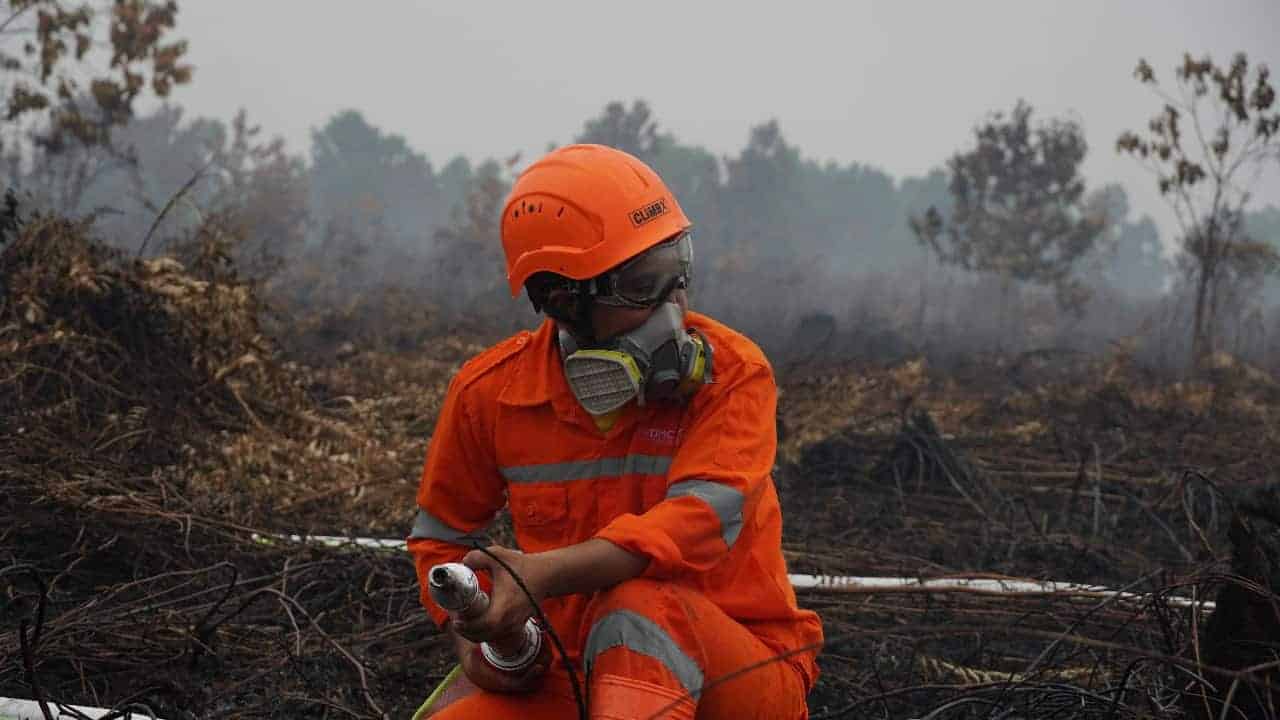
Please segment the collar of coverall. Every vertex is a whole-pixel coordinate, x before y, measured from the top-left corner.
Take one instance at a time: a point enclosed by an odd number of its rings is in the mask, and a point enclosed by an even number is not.
[[[498,399],[500,403],[515,406],[533,406],[547,403],[560,396],[566,396],[572,399],[572,392],[564,376],[556,341],[557,327],[554,320],[548,318],[526,339],[527,347],[522,348],[515,362],[514,374],[509,378]]]

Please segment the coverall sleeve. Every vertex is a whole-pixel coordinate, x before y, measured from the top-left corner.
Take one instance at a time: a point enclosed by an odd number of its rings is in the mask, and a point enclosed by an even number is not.
[[[492,447],[468,410],[466,386],[455,377],[449,388],[429,446],[417,496],[417,514],[407,545],[413,558],[420,587],[421,602],[438,626],[443,626],[448,614],[433,602],[427,590],[427,573],[435,564],[459,561],[478,539],[477,533],[486,527],[505,501],[504,486],[493,459]]]
[[[776,385],[769,365],[751,362],[737,378],[713,389],[714,395],[701,406],[690,408],[694,414],[668,473],[666,497],[641,515],[623,514],[613,520],[595,535],[650,560],[644,576],[658,578],[709,570],[728,554],[754,512],[770,478],[776,450]]]

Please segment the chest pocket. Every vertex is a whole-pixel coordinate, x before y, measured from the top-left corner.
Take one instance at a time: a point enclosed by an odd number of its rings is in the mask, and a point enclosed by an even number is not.
[[[570,531],[569,522],[567,488],[557,485],[513,485],[510,490],[510,501],[513,523],[519,545],[524,552],[540,552],[564,545]]]

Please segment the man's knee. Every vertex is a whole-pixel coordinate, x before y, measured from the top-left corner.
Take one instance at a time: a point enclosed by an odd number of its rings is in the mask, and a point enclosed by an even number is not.
[[[698,693],[703,681],[702,658],[692,625],[679,594],[688,590],[672,584],[648,579],[632,579],[596,594],[586,618],[583,658],[589,672],[601,661],[607,666],[605,672],[669,686],[683,693]]]

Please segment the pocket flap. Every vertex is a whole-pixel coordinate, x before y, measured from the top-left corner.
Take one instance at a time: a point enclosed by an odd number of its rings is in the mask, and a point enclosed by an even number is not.
[[[518,526],[535,527],[561,522],[568,515],[567,488],[560,486],[551,485],[547,486],[524,487],[512,488],[511,501],[513,520]]]

